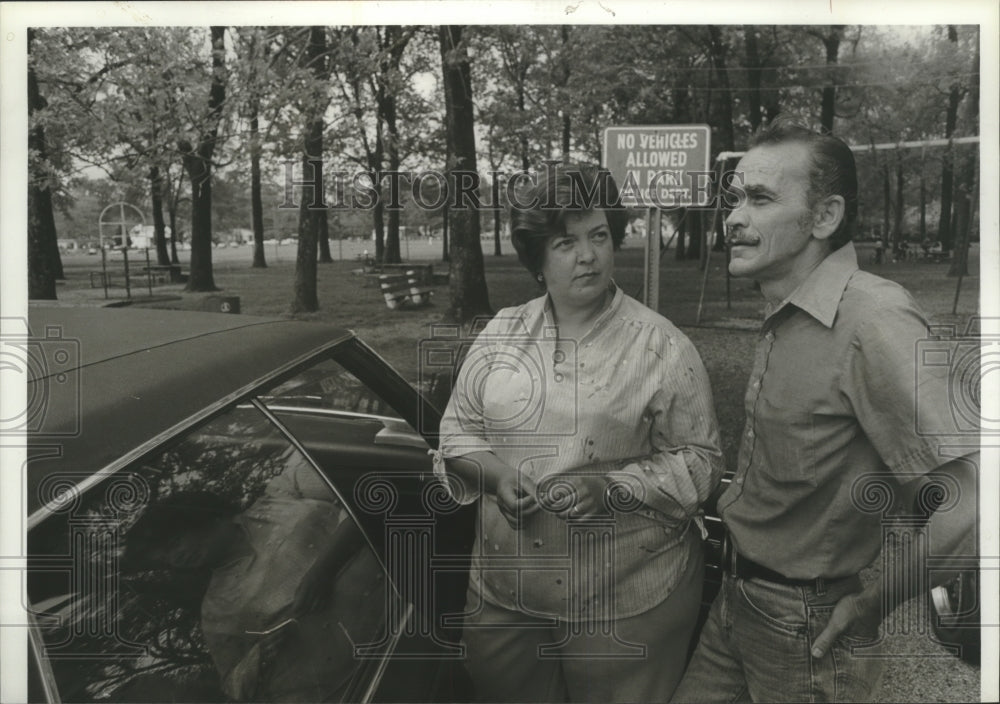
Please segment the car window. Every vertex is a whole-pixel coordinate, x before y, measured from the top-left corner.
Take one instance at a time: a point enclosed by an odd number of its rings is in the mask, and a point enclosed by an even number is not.
[[[355,657],[355,646],[385,642],[389,588],[383,568],[343,503],[309,462],[254,405],[234,409],[72,499],[29,534],[29,593],[62,698],[68,701],[338,701],[356,690],[366,673],[365,660]],[[297,594],[309,596],[309,608],[297,617],[291,608]]]
[[[270,407],[295,407],[387,416],[399,418],[399,414],[380,398],[352,373],[331,358],[326,358],[284,382],[261,397]]]

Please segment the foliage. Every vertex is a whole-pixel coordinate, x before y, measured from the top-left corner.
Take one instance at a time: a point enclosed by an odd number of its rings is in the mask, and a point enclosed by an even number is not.
[[[782,111],[816,127],[829,120],[835,133],[856,145],[979,134],[978,113],[968,109],[978,40],[974,27],[733,25],[510,25],[466,28],[463,38],[473,84],[475,146],[480,172],[531,169],[552,158],[600,162],[603,129],[609,125],[709,123],[714,150],[746,148],[753,130]],[[211,163],[216,184],[212,218],[216,240],[234,227],[251,227],[249,161],[255,147],[260,158],[262,238],[294,232],[296,208],[286,209],[286,162],[294,161],[293,179],[302,180],[299,162],[307,112],[322,107],[324,164],[328,173],[341,172],[348,178],[328,179],[327,193],[346,204],[366,182],[350,178],[364,171],[375,177],[389,169],[419,172],[445,165],[445,93],[437,28],[418,26],[335,26],[326,28],[328,78],[316,77],[303,64],[308,27],[228,27],[225,96]],[[84,237],[95,197],[124,197],[148,207],[150,167],[157,166],[177,184],[180,142],[195,143],[214,117],[206,107],[211,59],[205,27],[92,28],[39,29],[31,59],[46,103],[30,119],[45,130],[47,154],[29,153],[33,169],[50,185],[59,228]],[[934,236],[940,211],[959,184],[944,181],[946,149],[858,154],[862,188],[861,217],[867,232],[880,225],[887,209],[897,234],[917,236],[921,211],[928,235]],[[330,238],[377,235],[377,255],[399,256],[396,215],[379,207],[346,207],[329,213]],[[398,226],[440,228],[442,209],[421,209],[404,182]],[[189,209],[177,194],[166,207]],[[890,181],[888,202],[882,195],[886,172]],[[92,185],[103,180],[121,184],[113,188]],[[291,189],[297,206],[302,188]],[[383,179],[380,204],[388,197]]]

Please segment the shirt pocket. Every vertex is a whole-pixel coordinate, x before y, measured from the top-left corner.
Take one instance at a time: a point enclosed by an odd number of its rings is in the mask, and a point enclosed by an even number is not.
[[[815,443],[816,431],[816,415],[812,408],[785,399],[779,404],[763,396],[759,401],[751,438],[744,438],[754,443],[755,466],[774,484],[802,484],[816,486],[817,480]]]

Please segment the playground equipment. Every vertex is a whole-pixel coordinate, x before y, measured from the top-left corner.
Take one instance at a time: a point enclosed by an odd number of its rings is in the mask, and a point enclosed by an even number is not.
[[[91,272],[91,287],[95,287],[95,279],[99,279],[104,291],[104,297],[108,299],[108,288],[113,285],[112,272],[108,272],[108,251],[120,251],[122,255],[123,269],[122,276],[127,298],[131,298],[131,286],[133,274],[130,269],[129,252],[130,241],[129,233],[136,225],[145,226],[145,219],[143,213],[137,206],[124,202],[118,202],[104,207],[99,216],[99,229],[101,260],[102,267],[100,272]],[[143,270],[149,295],[152,296],[152,281],[155,274],[164,267],[153,266],[150,261],[148,246],[144,248],[145,264]]]

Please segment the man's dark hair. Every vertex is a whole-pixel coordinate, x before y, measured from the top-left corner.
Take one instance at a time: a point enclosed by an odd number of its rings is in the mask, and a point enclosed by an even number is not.
[[[510,208],[511,239],[520,261],[532,274],[540,273],[545,259],[545,246],[550,237],[565,233],[565,217],[567,212],[584,212],[601,209],[606,216],[614,249],[618,250],[625,236],[627,213],[621,202],[618,188],[610,172],[589,164],[549,164],[539,174],[535,184],[520,190]]]
[[[843,219],[829,239],[832,249],[836,250],[854,238],[858,211],[858,184],[856,164],[853,153],[844,141],[832,135],[819,133],[786,116],[778,116],[755,134],[749,148],[793,142],[805,145],[809,150],[811,157],[808,196],[810,208],[827,196],[838,195],[844,197],[845,207]]]

